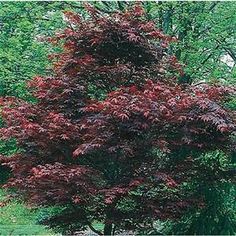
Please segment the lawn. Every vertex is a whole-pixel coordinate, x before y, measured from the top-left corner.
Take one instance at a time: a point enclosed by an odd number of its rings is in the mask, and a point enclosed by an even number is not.
[[[53,232],[45,227],[37,224],[37,210],[26,207],[21,201],[17,200],[8,200],[8,196],[6,192],[5,191],[0,189],[0,235],[53,235]]]

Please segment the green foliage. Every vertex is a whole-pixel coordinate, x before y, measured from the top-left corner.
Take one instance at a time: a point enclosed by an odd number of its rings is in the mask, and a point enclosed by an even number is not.
[[[202,208],[197,210],[193,209],[186,214],[182,218],[179,222],[170,222],[164,226],[166,226],[164,232],[168,234],[172,233],[176,234],[207,235],[236,235],[236,208],[235,197],[236,189],[234,184],[217,180],[211,184],[207,182],[201,183],[196,175],[196,181],[192,186],[187,183],[185,187],[191,189],[197,185],[199,185],[199,192],[203,193],[205,200],[205,204]],[[233,167],[232,164],[229,164],[226,157],[226,154],[221,151],[213,151],[215,152],[210,152],[203,155],[198,158],[199,162],[209,175],[216,164],[219,170],[225,171],[226,170]],[[214,173],[211,174],[214,176]]]
[[[17,146],[15,139],[9,139],[11,140],[3,141],[5,140],[0,140],[0,154],[6,156],[11,156],[13,154],[18,153],[22,150]],[[9,168],[8,168],[4,166],[0,166],[0,184],[1,184],[5,183],[7,179],[11,176],[11,173],[9,172]]]
[[[207,203],[206,207],[200,210],[196,211],[191,211],[187,214],[177,223],[173,223],[166,224],[166,227],[164,231],[168,234],[172,233],[177,235],[181,234],[202,235],[235,235],[236,231],[236,205],[234,199],[236,191],[235,186],[230,185],[225,183],[220,185],[211,187],[207,186],[204,190]]]
[[[224,152],[217,150],[215,151],[209,152],[200,156],[198,160],[199,160],[199,162],[202,167],[202,168],[206,168],[208,171],[209,172],[213,170],[216,170],[216,165],[219,170],[226,171],[227,169],[227,168],[231,167],[232,163],[229,160],[229,159]]]
[[[231,97],[229,101],[226,103],[226,107],[229,109],[236,111],[236,97]]]
[[[7,155],[11,155],[16,153],[20,151],[20,149],[17,145],[15,139],[13,139],[6,141],[0,140],[0,152],[1,154],[6,156]]]
[[[158,26],[162,28],[164,32],[178,37],[179,43],[173,46],[172,51],[186,66],[186,72],[192,76],[196,80],[202,79],[213,80],[218,79],[228,82],[232,80],[233,73],[233,67],[236,61],[235,52],[235,26],[236,20],[235,15],[236,5],[233,1],[226,4],[223,2],[161,2],[157,3],[150,2],[145,3],[150,10],[148,13],[151,18],[156,20]],[[230,61],[230,63],[226,64],[226,60]]]
[[[117,209],[124,213],[130,212],[134,211],[137,206],[136,202],[132,199],[128,198],[124,199],[122,199],[118,202],[117,207]]]
[[[96,87],[96,85],[90,84],[88,87],[88,96],[92,99],[104,100],[106,97],[106,93],[103,89],[99,88]]]
[[[1,23],[0,32],[0,96],[16,96],[25,99],[30,98],[30,94],[26,88],[25,81],[39,74],[43,75],[51,73],[51,71],[48,67],[49,63],[48,54],[54,52],[55,48],[52,49],[44,39],[49,36],[55,31],[64,27],[62,16],[63,5],[59,3],[41,2],[40,3],[34,2],[0,2],[0,25]]]

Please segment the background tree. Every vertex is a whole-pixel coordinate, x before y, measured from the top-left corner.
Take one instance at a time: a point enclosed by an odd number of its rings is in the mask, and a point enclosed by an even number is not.
[[[204,79],[213,81],[215,80],[228,83],[228,82],[235,83],[235,55],[236,51],[235,46],[235,14],[234,14],[236,6],[234,2],[230,2],[227,4],[221,2],[159,2],[143,2],[143,5],[148,15],[147,16],[150,20],[154,20],[158,28],[163,30],[164,33],[178,37],[178,44],[173,45],[169,48],[169,52],[177,56],[177,57],[184,65],[186,63],[185,72],[191,76],[191,80],[195,81]],[[103,2],[98,2],[94,5],[99,9],[105,12],[111,12],[117,10],[123,10],[132,3],[126,2],[115,2],[110,4]]]
[[[206,201],[200,190],[203,184],[218,181],[230,181],[232,176],[230,171],[231,161],[229,153],[232,149],[230,136],[235,128],[232,113],[220,104],[231,89],[207,85],[181,87],[176,81],[176,76],[183,73],[182,67],[174,57],[167,54],[165,49],[170,41],[176,41],[172,37],[164,35],[153,23],[145,20],[145,11],[138,5],[132,10],[110,15],[105,15],[88,5],[87,9],[92,17],[86,20],[71,12],[65,12],[69,25],[64,32],[49,40],[53,43],[63,42],[64,52],[57,54],[53,54],[55,77],[37,77],[29,83],[38,103],[30,103],[19,99],[7,98],[2,100],[4,106],[2,115],[7,126],[1,129],[2,138],[15,138],[23,152],[1,160],[12,168],[14,176],[7,185],[17,187],[29,201],[44,205],[58,204],[64,207],[62,211],[50,219],[52,224],[59,224],[68,227],[69,231],[80,230],[87,226],[99,234],[110,234],[126,229],[152,229],[154,219],[178,218],[187,209],[192,207],[203,208]],[[221,149],[224,156],[224,163],[213,162],[211,166],[205,165],[207,152]],[[104,222],[104,231],[99,233],[91,224],[96,220]]]

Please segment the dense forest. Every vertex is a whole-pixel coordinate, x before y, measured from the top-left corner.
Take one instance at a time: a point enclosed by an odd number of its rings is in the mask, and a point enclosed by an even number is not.
[[[0,235],[20,235],[88,234],[109,235],[123,234],[164,235],[232,235],[236,234],[235,173],[235,118],[236,100],[235,96],[236,60],[236,4],[232,2],[156,2],[96,1],[87,3],[76,1],[46,2],[0,2],[0,102],[1,110],[0,151]]]

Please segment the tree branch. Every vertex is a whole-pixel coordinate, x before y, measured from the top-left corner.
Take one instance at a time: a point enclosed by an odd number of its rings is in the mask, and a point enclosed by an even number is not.
[[[191,85],[192,86],[198,86],[202,84],[207,84],[206,80],[203,80],[199,81]]]
[[[214,53],[215,52],[211,52],[207,57],[208,58],[204,58],[206,59],[204,60],[199,64],[201,65],[196,68],[198,69],[194,69],[196,70],[191,74],[195,74],[196,72],[197,71],[211,58]],[[218,49],[220,45],[218,43],[214,50]]]
[[[234,61],[235,63],[236,61],[236,56],[233,50],[232,49],[225,46],[222,46],[222,47],[230,56]],[[222,40],[224,41],[221,41],[217,39],[215,40],[217,41],[219,45],[225,42],[225,39]]]
[[[211,11],[215,8],[218,3],[219,2],[212,2],[214,3],[210,6],[209,11]]]
[[[232,49],[230,48],[223,47],[225,50],[230,56],[234,61],[235,63],[236,61],[236,56]]]

